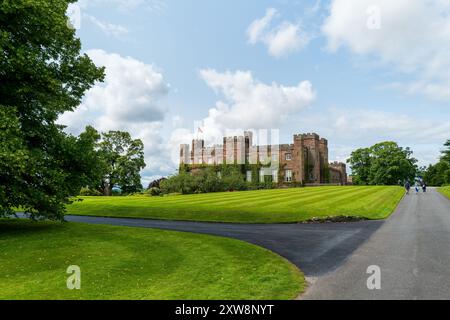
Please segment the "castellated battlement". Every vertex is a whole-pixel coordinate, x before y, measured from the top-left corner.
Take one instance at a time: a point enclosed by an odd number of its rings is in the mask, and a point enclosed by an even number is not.
[[[180,145],[180,164],[189,166],[193,169],[208,166],[233,165],[243,165],[247,166],[255,165],[260,168],[264,168],[264,174],[273,173],[273,181],[288,183],[294,182],[301,183],[338,183],[345,184],[347,180],[346,165],[338,162],[328,163],[328,140],[320,137],[317,133],[295,134],[293,138],[293,143],[287,144],[261,145],[253,145],[253,132],[245,131],[243,136],[237,136],[223,137],[223,145],[206,146],[203,139],[194,139],[191,145],[185,144]],[[251,175],[248,171],[247,178]]]

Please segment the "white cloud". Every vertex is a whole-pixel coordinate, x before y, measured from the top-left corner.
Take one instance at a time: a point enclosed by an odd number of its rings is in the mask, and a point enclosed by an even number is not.
[[[109,35],[111,35],[115,37],[120,39],[121,38],[125,35],[129,33],[129,30],[125,27],[121,25],[114,24],[107,22],[101,21],[95,17],[90,15],[86,15],[86,16],[92,23],[98,27],[104,32]]]
[[[221,143],[223,136],[227,134],[241,133],[248,129],[267,129],[280,128],[289,117],[300,112],[312,104],[315,98],[315,93],[309,81],[304,81],[295,86],[286,86],[275,83],[265,84],[255,79],[251,72],[238,71],[221,73],[211,69],[200,70],[200,75],[207,85],[223,98],[216,102],[216,106],[210,109],[207,117],[202,120],[198,125],[203,132],[198,136],[204,139],[207,144]],[[179,128],[172,133],[170,143],[172,150],[172,160],[179,161],[179,143],[189,143],[196,135],[190,130],[183,128]]]
[[[432,83],[421,80],[407,83],[397,82],[389,83],[379,87],[384,88],[400,90],[406,94],[411,95],[421,94],[435,100],[446,101],[450,101],[450,81],[448,85],[445,82],[441,83]]]
[[[422,93],[432,98],[450,100],[449,94],[450,82],[448,78],[450,71],[450,6],[450,0],[411,1],[407,0],[333,0],[330,9],[330,13],[323,26],[322,31],[328,39],[328,47],[331,51],[335,51],[342,47],[348,47],[353,53],[371,58],[374,57],[386,65],[394,66],[397,70],[418,77],[413,82],[403,84],[409,93]],[[374,7],[378,8],[380,25],[379,29],[368,28],[368,22],[372,13],[367,8]]]
[[[222,95],[224,99],[217,102],[216,107],[210,110],[207,120],[221,125],[226,128],[271,128],[279,126],[289,115],[299,112],[312,103],[315,97],[315,94],[309,81],[304,81],[295,86],[284,86],[274,82],[270,84],[265,84],[253,78],[252,72],[241,71],[220,73],[212,69],[205,69],[200,71],[200,75],[207,85],[217,93]]]
[[[169,151],[164,143],[161,135],[162,125],[166,112],[161,100],[168,94],[169,86],[166,82],[163,75],[152,65],[147,64],[130,57],[125,57],[100,50],[91,50],[87,53],[97,66],[106,66],[106,73],[105,82],[97,85],[87,92],[81,106],[74,111],[63,114],[59,119],[60,123],[68,126],[67,131],[78,135],[87,125],[91,125],[101,131],[121,130],[130,132],[133,137],[142,139],[145,146],[145,159],[148,166],[143,173],[145,182],[151,176],[172,171],[173,167],[169,167]]]
[[[450,131],[450,122],[442,121],[423,119],[418,120],[408,115],[367,109],[340,109],[332,108],[326,111],[327,116],[325,118],[323,113],[311,115],[302,119],[300,124],[303,128],[316,131],[326,138],[330,139],[330,148],[331,158],[342,161],[346,159],[354,149],[375,144],[384,141],[395,141],[404,147],[409,146],[414,152],[414,156],[419,159],[420,163],[424,165],[435,162],[439,156],[439,151],[446,140]]]
[[[275,16],[277,14],[277,10],[273,8],[270,8],[266,10],[266,14],[263,18],[255,20],[254,20],[248,28],[247,32],[248,40],[250,44],[255,44],[259,42],[263,37],[264,39],[264,35],[268,28],[272,20]]]
[[[270,8],[266,10],[266,14],[263,18],[253,21],[247,30],[248,42],[253,45],[261,42],[267,46],[269,54],[274,57],[279,58],[300,50],[306,46],[311,39],[301,27],[299,23],[295,24],[285,21],[272,28],[271,26],[273,19],[278,15],[276,9]]]
[[[92,50],[87,53],[97,65],[106,67],[106,73],[105,84],[98,85],[88,92],[84,104],[93,109],[101,106],[105,118],[114,122],[118,121],[123,122],[140,123],[160,121],[163,120],[165,111],[159,102],[161,98],[167,95],[170,86],[165,82],[163,76],[154,66],[146,64],[130,57],[123,57],[117,54],[110,54],[100,50]]]

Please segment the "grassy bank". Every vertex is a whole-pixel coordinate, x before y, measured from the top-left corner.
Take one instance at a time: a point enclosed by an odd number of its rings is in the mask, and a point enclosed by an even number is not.
[[[438,189],[440,193],[441,192],[444,195],[448,197],[450,200],[450,186],[445,186],[447,187],[443,187]]]
[[[0,299],[293,299],[304,289],[304,278],[297,268],[277,255],[259,247],[236,240],[202,235],[146,229],[89,225],[69,223],[63,224],[22,221],[0,220]],[[68,290],[66,284],[67,277],[66,268],[71,265],[78,265],[81,269],[81,290]]]
[[[404,194],[403,188],[398,187],[327,187],[284,189],[239,192],[217,193],[156,197],[87,197],[81,202],[77,202],[68,207],[68,214],[98,216],[144,218],[159,219],[249,223],[275,223],[298,222],[316,218],[320,218],[332,216],[355,216],[370,219],[382,219],[388,217],[393,211]]]

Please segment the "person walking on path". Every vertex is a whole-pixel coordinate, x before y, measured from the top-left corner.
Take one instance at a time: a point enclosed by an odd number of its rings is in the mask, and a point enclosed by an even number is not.
[[[419,192],[419,186],[417,182],[415,184],[415,189],[417,195]]]
[[[409,193],[411,186],[409,182],[410,181],[407,181],[404,186],[407,194],[409,194]]]
[[[424,193],[426,193],[427,187],[426,183],[423,183],[422,188]]]

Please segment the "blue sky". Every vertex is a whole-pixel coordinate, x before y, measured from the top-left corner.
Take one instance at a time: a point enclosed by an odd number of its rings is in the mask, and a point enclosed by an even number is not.
[[[353,149],[386,140],[393,140],[412,148],[421,164],[425,165],[435,161],[445,140],[450,138],[449,102],[450,98],[450,44],[449,1],[445,0],[413,2],[398,0],[394,6],[391,1],[378,0],[292,1],[285,0],[273,1],[251,0],[246,1],[114,0],[79,1],[80,23],[77,33],[83,42],[83,48],[97,64],[107,66],[107,81],[88,93],[78,112],[62,116],[61,122],[76,134],[89,123],[103,130],[127,129],[145,141],[147,166],[143,173],[144,183],[157,176],[171,174],[176,167],[177,145],[192,138],[198,120],[206,133],[205,140],[214,140],[211,136],[231,127],[245,129],[279,128],[282,142],[289,143],[294,133],[316,132],[329,140],[330,159],[344,161]]]

